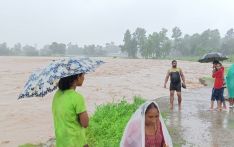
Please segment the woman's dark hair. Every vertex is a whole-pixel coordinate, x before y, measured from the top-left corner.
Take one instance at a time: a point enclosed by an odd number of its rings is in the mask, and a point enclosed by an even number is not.
[[[172,60],[172,62],[171,63],[177,62],[176,63],[178,62],[176,60]]]
[[[146,109],[145,113],[147,113],[150,109],[155,108],[158,110],[158,108],[153,102],[149,105],[148,106]]]
[[[214,60],[213,63],[214,64],[218,64],[221,63],[217,60]]]
[[[82,75],[82,73],[80,74],[72,75],[67,77],[61,78],[59,81],[58,85],[59,89],[63,91],[71,88],[72,85],[77,78]]]

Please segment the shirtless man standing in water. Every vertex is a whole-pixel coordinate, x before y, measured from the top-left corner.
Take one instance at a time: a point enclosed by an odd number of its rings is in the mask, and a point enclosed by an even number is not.
[[[178,61],[174,60],[172,62],[172,68],[168,70],[165,80],[164,87],[165,89],[169,78],[170,76],[170,107],[171,111],[173,109],[174,95],[175,91],[177,92],[178,100],[179,111],[180,109],[181,111],[181,103],[182,99],[181,94],[181,86],[184,86],[182,87],[186,88],[185,82],[185,78],[183,73],[181,69],[177,67],[177,62]],[[182,80],[182,85],[181,83],[181,78]]]

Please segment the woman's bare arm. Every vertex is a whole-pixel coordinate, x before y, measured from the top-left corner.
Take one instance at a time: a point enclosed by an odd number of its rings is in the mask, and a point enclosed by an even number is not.
[[[79,114],[78,113],[79,123],[80,123],[82,127],[87,128],[89,124],[89,119],[87,111],[86,111],[84,112],[83,112]]]

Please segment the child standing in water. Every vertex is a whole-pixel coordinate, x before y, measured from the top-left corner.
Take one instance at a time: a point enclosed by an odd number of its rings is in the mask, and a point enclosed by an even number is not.
[[[212,91],[211,106],[211,110],[213,110],[214,102],[216,99],[218,108],[219,112],[220,111],[222,110],[223,92],[224,76],[224,69],[221,64],[222,63],[217,63],[216,68],[217,69],[213,71],[212,77],[215,79],[213,93]]]

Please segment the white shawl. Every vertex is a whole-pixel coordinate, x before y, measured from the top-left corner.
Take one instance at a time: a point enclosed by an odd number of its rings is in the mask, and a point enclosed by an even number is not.
[[[158,108],[160,116],[159,119],[161,123],[164,139],[167,146],[168,147],[173,147],[172,141],[168,131],[160,113],[160,110],[157,103],[153,101],[148,101],[146,102],[140,106],[132,116],[125,128],[124,133],[121,140],[120,147],[145,147],[145,112],[147,107],[152,103],[154,103]]]

